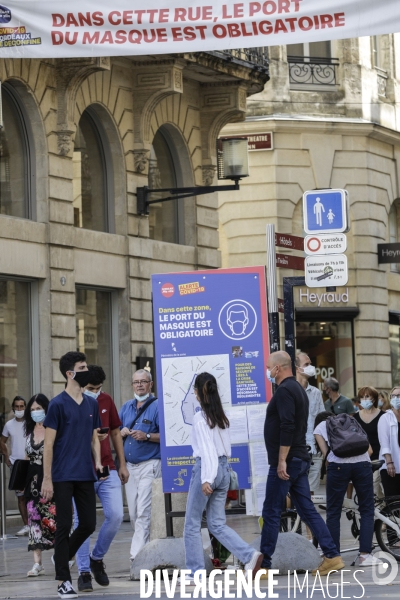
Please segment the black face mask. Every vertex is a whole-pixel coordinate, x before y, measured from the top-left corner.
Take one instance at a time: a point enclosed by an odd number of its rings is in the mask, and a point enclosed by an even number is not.
[[[83,371],[75,372],[74,382],[75,380],[80,386],[82,388],[86,387],[90,382],[92,375],[92,374],[88,369],[87,371]]]

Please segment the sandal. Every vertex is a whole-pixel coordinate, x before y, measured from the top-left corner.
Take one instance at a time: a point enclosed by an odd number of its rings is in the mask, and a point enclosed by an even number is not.
[[[44,575],[45,573],[43,565],[42,565],[38,563],[34,563],[33,567],[32,568],[27,574],[28,577],[36,577],[40,575],[40,574]]]

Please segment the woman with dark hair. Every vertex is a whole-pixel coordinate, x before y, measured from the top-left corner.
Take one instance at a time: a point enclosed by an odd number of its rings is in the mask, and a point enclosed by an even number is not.
[[[43,456],[45,429],[42,425],[48,410],[49,401],[45,395],[39,393],[32,397],[28,403],[25,411],[26,457],[30,462],[25,490],[25,495],[27,503],[29,535],[28,546],[28,551],[33,551],[34,564],[31,570],[27,573],[27,577],[35,577],[45,572],[42,563],[42,550],[53,549],[56,529],[55,518],[56,510],[54,501],[47,502],[42,498],[40,493],[43,477]]]
[[[192,439],[193,455],[196,461],[193,467],[187,502],[184,535],[186,566],[190,573],[187,583],[193,583],[195,571],[205,569],[201,531],[202,512],[207,509],[207,522],[209,531],[216,539],[245,565],[245,570],[251,570],[253,578],[262,564],[263,555],[243,541],[240,536],[226,525],[225,502],[230,483],[230,470],[228,459],[231,455],[231,446],[229,434],[229,421],[223,409],[215,377],[208,373],[201,373],[195,378],[194,391],[200,405],[193,416]]]

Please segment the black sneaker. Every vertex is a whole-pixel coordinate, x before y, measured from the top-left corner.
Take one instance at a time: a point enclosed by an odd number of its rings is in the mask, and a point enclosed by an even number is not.
[[[109,586],[109,579],[105,571],[105,566],[103,560],[97,561],[90,557],[90,568],[94,578],[97,583],[102,586]]]
[[[58,597],[61,598],[71,599],[74,598],[78,598],[78,594],[77,594],[69,581],[64,582],[58,586]]]
[[[79,575],[78,582],[78,591],[81,592],[92,592],[93,590],[92,581],[92,577],[90,573],[91,572],[83,572]]]

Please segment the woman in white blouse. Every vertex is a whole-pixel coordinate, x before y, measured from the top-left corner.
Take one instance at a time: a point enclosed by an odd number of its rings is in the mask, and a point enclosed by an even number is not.
[[[215,377],[208,373],[201,373],[195,378],[194,391],[200,405],[193,418],[192,439],[193,455],[196,461],[193,467],[187,502],[184,535],[186,566],[190,573],[188,582],[192,583],[196,571],[205,569],[204,555],[201,534],[201,524],[203,512],[206,508],[208,529],[215,537],[223,545],[245,565],[245,570],[252,570],[253,578],[260,567],[264,556],[243,541],[239,535],[226,525],[225,506],[226,497],[230,482],[230,471],[228,460],[231,454],[231,447],[229,433],[229,421],[224,412],[219,394]]]
[[[381,479],[384,490],[385,496],[396,496],[400,494],[400,387],[396,387],[391,391],[390,398],[391,410],[387,411],[380,420],[378,424],[378,433],[380,445],[380,459],[386,460],[381,469]]]

